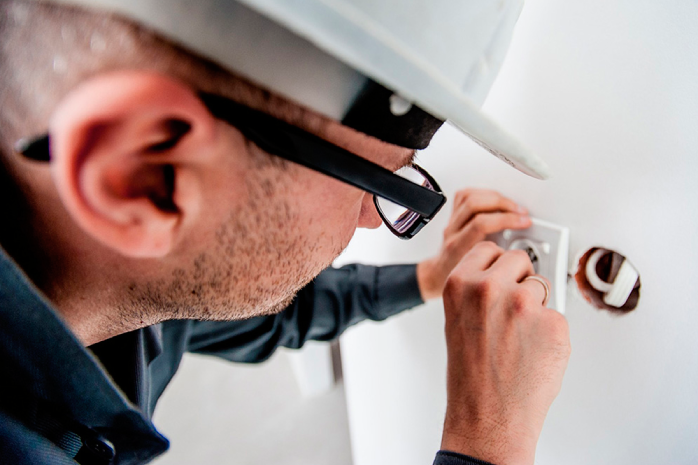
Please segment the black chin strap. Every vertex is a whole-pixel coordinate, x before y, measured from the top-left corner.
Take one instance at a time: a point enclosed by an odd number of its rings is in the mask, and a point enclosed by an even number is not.
[[[374,137],[385,142],[411,149],[423,149],[428,146],[433,136],[445,121],[436,118],[415,105],[405,101],[388,89],[373,81],[369,80],[364,88],[342,120],[342,124]],[[32,139],[21,139],[15,146],[15,150],[29,159],[46,162],[50,161],[49,136],[45,135]]]
[[[441,127],[444,121],[436,118],[415,105],[405,101],[388,89],[370,79],[342,120],[342,124],[389,143],[412,149],[423,149],[427,147],[436,131]]]

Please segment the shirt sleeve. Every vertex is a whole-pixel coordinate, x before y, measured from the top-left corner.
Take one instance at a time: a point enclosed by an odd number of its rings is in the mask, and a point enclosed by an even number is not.
[[[492,463],[481,460],[465,455],[450,451],[440,450],[442,451],[437,452],[433,465],[493,465]]]
[[[279,347],[300,348],[307,340],[329,341],[335,339],[350,326],[366,319],[379,321],[423,303],[416,278],[416,265],[398,265],[377,267],[355,264],[336,269],[330,268],[324,271],[313,281],[300,291],[290,306],[278,314],[231,322],[209,321],[194,321],[189,326],[188,351],[219,356],[232,361],[253,363],[265,360]]]

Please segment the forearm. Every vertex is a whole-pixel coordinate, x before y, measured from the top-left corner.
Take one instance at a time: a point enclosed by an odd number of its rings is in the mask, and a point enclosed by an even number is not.
[[[326,341],[335,339],[350,326],[366,319],[383,320],[395,314],[423,303],[419,292],[414,265],[375,267],[360,265],[350,265],[339,269],[328,269],[300,291],[291,305],[278,314],[230,322],[205,321],[193,323],[188,350],[196,352],[220,356],[229,360],[241,362],[259,362],[265,360],[279,347],[299,348],[308,340]]]

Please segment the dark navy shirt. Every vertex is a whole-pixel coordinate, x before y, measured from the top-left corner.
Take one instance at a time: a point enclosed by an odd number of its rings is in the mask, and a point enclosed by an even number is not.
[[[279,347],[300,348],[306,340],[330,341],[336,338],[348,327],[364,319],[381,320],[421,303],[414,265],[375,267],[355,265],[325,271],[300,292],[292,304],[280,314],[228,322],[211,322],[190,320],[172,321],[126,333],[87,348],[83,347],[46,300],[8,256],[0,248],[0,464],[46,464],[121,465],[146,463],[167,449],[169,443],[153,426],[151,418],[156,402],[174,375],[185,351],[218,356],[231,361],[253,363],[265,360]],[[485,463],[461,455],[440,451],[434,463],[440,465],[468,465]]]

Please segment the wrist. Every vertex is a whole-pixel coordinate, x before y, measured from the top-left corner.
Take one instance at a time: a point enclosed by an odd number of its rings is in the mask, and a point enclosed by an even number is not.
[[[516,433],[509,428],[494,423],[476,425],[469,427],[460,425],[456,428],[449,428],[447,420],[440,449],[455,452],[499,465],[533,465],[535,459],[536,439],[527,434]]]
[[[422,299],[425,301],[441,297],[443,292],[443,284],[439,284],[440,280],[436,275],[436,266],[433,259],[429,259],[417,264],[416,271],[417,281]]]
[[[457,439],[453,438],[448,439],[444,437],[441,446],[441,450],[450,451],[465,455],[486,462],[499,465],[533,465],[535,458],[535,451],[530,452],[524,449],[520,450],[516,447],[512,448],[510,444],[504,445],[500,444],[496,444],[492,441],[465,440],[462,437]]]

